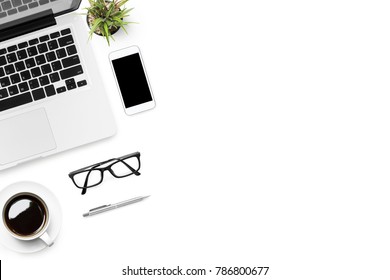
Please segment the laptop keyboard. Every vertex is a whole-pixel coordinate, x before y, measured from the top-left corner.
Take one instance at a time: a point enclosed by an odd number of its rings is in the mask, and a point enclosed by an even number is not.
[[[0,0],[0,18],[3,18],[9,15],[13,15],[19,12],[23,12],[27,10],[35,8],[49,3],[49,0]],[[50,0],[50,2],[57,1],[55,0]]]
[[[32,102],[47,98],[48,99],[56,95],[88,85],[84,75],[80,76],[83,72],[83,68],[80,61],[71,30],[72,29],[68,28],[60,31],[42,36],[14,45],[0,49],[0,112]]]

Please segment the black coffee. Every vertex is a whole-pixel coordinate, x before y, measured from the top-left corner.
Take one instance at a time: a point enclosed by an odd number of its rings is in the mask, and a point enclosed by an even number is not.
[[[32,195],[26,194],[22,194],[13,198],[8,202],[4,211],[4,220],[6,225],[11,231],[17,235],[24,237],[28,236],[33,235],[41,230],[45,226],[47,215],[44,204],[39,199]]]

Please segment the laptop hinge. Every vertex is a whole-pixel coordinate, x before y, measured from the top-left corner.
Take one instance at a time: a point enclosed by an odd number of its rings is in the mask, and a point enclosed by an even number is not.
[[[20,36],[29,33],[51,26],[56,25],[56,21],[54,16],[52,10],[48,10],[13,21],[3,24],[2,29],[0,32],[0,42]]]

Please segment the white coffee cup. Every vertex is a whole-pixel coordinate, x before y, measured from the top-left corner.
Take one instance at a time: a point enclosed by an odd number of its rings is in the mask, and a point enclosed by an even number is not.
[[[21,192],[10,197],[4,205],[2,213],[2,217],[4,225],[10,235],[15,238],[24,241],[31,241],[39,238],[49,247],[53,245],[53,241],[47,232],[50,222],[50,216],[48,207],[42,198],[35,194],[28,192]]]

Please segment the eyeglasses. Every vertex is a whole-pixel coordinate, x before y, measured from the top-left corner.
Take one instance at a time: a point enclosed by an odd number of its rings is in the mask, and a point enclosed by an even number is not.
[[[86,193],[87,189],[99,185],[103,180],[104,176],[104,172],[108,170],[113,176],[117,178],[121,178],[129,176],[133,174],[139,177],[140,161],[140,155],[139,151],[134,153],[117,158],[110,159],[96,164],[85,167],[69,173],[69,176],[72,180],[76,187],[82,189],[82,196]]]

